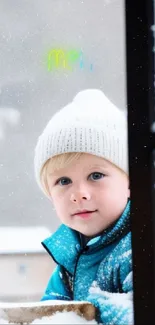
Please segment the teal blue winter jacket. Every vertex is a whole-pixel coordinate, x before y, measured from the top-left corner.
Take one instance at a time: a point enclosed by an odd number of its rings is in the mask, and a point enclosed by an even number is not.
[[[130,201],[129,199],[123,213],[115,223],[103,232],[101,236],[98,236],[92,239],[84,246],[82,235],[68,227],[62,224],[57,231],[50,237],[44,240],[42,244],[57,264],[57,265],[49,281],[44,294],[41,300],[66,300],[89,301],[98,308],[97,321],[104,324],[124,325],[133,324],[133,317],[132,294],[133,287],[132,280],[132,262],[131,241],[130,218]]]

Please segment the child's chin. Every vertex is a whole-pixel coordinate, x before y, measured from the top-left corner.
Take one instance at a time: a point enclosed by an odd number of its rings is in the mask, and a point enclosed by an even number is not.
[[[89,231],[77,230],[78,231],[83,235],[87,237],[91,237],[90,238],[98,236],[100,232]]]
[[[95,233],[94,229],[89,229],[89,230],[85,228],[85,230],[83,226],[81,227],[77,226],[77,228],[75,225],[71,224],[66,224],[67,226],[76,231],[87,237],[91,237],[90,238],[98,236],[101,232],[101,230],[96,230],[96,231]]]

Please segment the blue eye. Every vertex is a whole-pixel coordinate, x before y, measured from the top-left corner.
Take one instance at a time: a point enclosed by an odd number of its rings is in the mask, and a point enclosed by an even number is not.
[[[104,177],[105,175],[99,172],[93,172],[90,176],[94,175],[93,176],[92,180],[93,179],[94,180],[98,180]]]
[[[64,185],[68,185],[71,181],[69,178],[65,177],[62,178],[58,180],[57,180],[56,184],[58,184],[62,186]]]
[[[55,184],[56,185],[64,186],[69,184],[71,183],[71,179],[67,177],[63,177],[59,179],[58,179]],[[88,176],[94,181],[96,181],[104,177],[105,175],[99,172],[94,172]]]

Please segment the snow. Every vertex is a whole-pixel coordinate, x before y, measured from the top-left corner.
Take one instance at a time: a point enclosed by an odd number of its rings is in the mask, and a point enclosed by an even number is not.
[[[99,294],[102,300],[102,296],[107,299],[108,299],[114,304],[117,306],[121,305],[125,306],[125,304],[130,306],[132,304],[133,300],[133,294],[132,292],[124,293],[113,293],[105,291],[103,291],[98,287],[94,287],[92,286],[89,291],[91,295],[92,294]]]
[[[48,317],[42,317],[44,318],[34,320],[31,324],[80,324],[90,324],[94,325],[98,323],[94,320],[90,321],[88,321],[82,317],[78,316],[76,313],[72,312],[58,312]],[[0,320],[0,324],[13,324],[15,325],[15,323],[10,323],[6,320],[1,318]]]
[[[31,308],[40,306],[61,305],[70,305],[68,304],[75,305],[73,304],[77,305],[77,301],[73,301],[51,300],[45,300],[47,301],[31,302],[25,302],[18,303],[20,302],[14,303],[0,302],[0,312],[3,309],[9,309],[16,308],[27,307]],[[84,301],[78,301],[78,305],[90,304],[88,302]]]
[[[32,253],[37,252],[41,253],[45,251],[41,243],[42,240],[51,235],[51,232],[45,227],[1,227],[0,230],[0,254],[22,253]]]
[[[54,316],[47,317],[43,317],[43,318],[39,320],[37,319],[30,324],[97,324],[96,320],[88,321],[82,317],[78,316],[76,313],[72,312],[61,312],[63,313],[58,312],[53,315]]]
[[[89,321],[85,319],[85,318],[78,315],[75,312],[71,311],[64,311],[60,312],[56,312],[52,315],[47,317],[45,316],[40,319],[36,319],[32,322],[28,324],[90,324],[94,325],[99,324],[94,320]],[[53,300],[51,301],[44,301],[36,302],[16,303],[6,303],[0,302],[0,324],[14,324],[16,323],[11,323],[7,321],[7,316],[3,309],[11,308],[10,309],[14,308],[27,307],[31,308],[32,307],[43,306],[47,306],[52,304],[55,305],[62,305],[62,302],[64,305],[73,304],[77,305],[77,301],[70,301],[72,302],[66,301]],[[82,301],[78,301],[78,304],[88,304],[88,302]],[[25,324],[27,323],[21,323],[21,325]]]

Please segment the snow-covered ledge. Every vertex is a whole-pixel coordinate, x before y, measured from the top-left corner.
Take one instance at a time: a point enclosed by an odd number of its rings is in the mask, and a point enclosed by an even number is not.
[[[62,313],[62,325],[63,323],[63,316],[64,312],[74,312],[76,315],[80,316],[87,321],[95,321],[90,324],[97,324],[94,319],[95,319],[95,313],[96,311],[94,306],[90,303],[83,301],[70,301],[72,302],[64,301],[53,300],[51,301],[38,302],[24,303],[0,303],[0,318],[10,323],[22,324],[27,323],[29,324],[34,321],[40,319],[44,317],[50,317],[57,314],[55,313]],[[72,318],[73,320],[73,313]],[[59,317],[60,319],[60,314]]]

